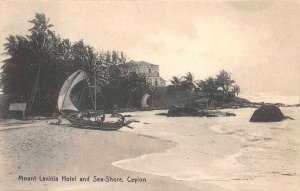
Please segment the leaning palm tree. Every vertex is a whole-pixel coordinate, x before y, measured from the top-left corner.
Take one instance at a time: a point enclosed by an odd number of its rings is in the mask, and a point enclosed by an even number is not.
[[[50,29],[53,25],[49,23],[49,18],[45,18],[47,17],[42,13],[36,13],[35,18],[29,22],[35,25],[30,29],[28,30],[32,33],[31,34],[28,38],[31,43],[31,47],[29,47],[32,51],[34,55],[36,55],[37,59],[35,64],[36,64],[37,69],[35,69],[37,74],[34,83],[31,95],[30,95],[28,107],[28,115],[30,115],[35,101],[36,94],[38,89],[40,78],[41,70],[51,63],[51,59],[50,58],[54,55],[57,45],[58,47],[58,42],[54,34]]]

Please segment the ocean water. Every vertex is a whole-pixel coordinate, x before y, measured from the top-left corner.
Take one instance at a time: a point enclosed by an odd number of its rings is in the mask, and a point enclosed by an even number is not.
[[[298,95],[293,95],[295,96],[289,95],[277,95],[279,94],[274,92],[270,93],[262,93],[262,92],[254,94],[248,92],[246,93],[241,93],[240,97],[247,99],[253,102],[258,102],[275,103],[293,104],[299,104],[300,102],[300,96]]]
[[[225,190],[275,190],[297,190],[300,186],[300,167],[298,164],[300,157],[299,153],[300,149],[300,108],[281,108],[282,112],[286,115],[294,118],[296,120],[286,120],[281,122],[267,123],[250,123],[249,120],[255,109],[251,108],[243,108],[245,109],[227,110],[237,114],[237,117],[222,117],[216,118],[194,117],[180,117],[174,118],[154,115],[162,111],[152,111],[129,113],[142,122],[133,124],[134,129],[122,128],[123,131],[134,133],[140,136],[145,136],[166,141],[173,142],[174,146],[166,151],[159,153],[151,153],[134,158],[116,161],[112,164],[117,167],[131,171],[141,172],[171,178],[175,180],[187,182],[189,185],[200,188],[202,183],[209,183],[219,185]]]

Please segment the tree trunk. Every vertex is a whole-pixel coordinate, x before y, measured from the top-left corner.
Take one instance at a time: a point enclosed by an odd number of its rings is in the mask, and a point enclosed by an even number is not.
[[[34,84],[32,94],[29,102],[29,106],[27,115],[29,116],[31,113],[33,107],[36,94],[38,86],[39,81],[40,73],[41,66],[39,66],[37,77]]]
[[[132,95],[131,95],[126,105],[126,109],[127,109],[132,97]]]

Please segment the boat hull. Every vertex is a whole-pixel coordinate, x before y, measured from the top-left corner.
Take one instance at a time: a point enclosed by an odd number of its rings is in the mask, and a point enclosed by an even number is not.
[[[94,129],[108,131],[114,131],[119,129],[127,125],[127,123],[115,122],[116,123],[105,122],[101,123],[100,121],[94,121],[82,119],[77,118],[79,117],[68,116],[64,116],[71,124],[72,126],[80,128],[89,129]]]

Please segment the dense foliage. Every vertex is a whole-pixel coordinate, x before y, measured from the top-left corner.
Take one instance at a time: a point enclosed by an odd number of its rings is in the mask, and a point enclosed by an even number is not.
[[[231,74],[226,71],[222,69],[216,77],[209,77],[204,80],[194,80],[194,76],[189,71],[185,76],[179,77],[174,76],[171,81],[171,85],[167,86],[167,92],[173,92],[177,93],[178,97],[179,104],[181,105],[181,98],[182,92],[187,92],[189,96],[193,90],[196,94],[200,93],[209,99],[210,104],[216,103],[220,105],[228,103],[232,101],[240,93],[240,88],[231,77]]]
[[[63,39],[52,30],[53,26],[49,21],[44,14],[36,14],[34,20],[28,21],[34,25],[29,31],[30,34],[26,36],[14,35],[7,37],[7,41],[4,45],[5,49],[5,54],[10,57],[4,61],[3,70],[1,74],[1,87],[4,93],[9,96],[10,102],[27,102],[27,114],[51,114],[56,111],[56,104],[59,91],[65,80],[74,72],[78,70],[84,70],[89,76],[88,82],[84,82],[74,89],[82,90],[74,93],[73,98],[79,108],[84,106],[89,107],[93,105],[95,97],[94,91],[96,87],[97,103],[97,109],[108,109],[114,106],[121,107],[125,107],[130,103],[137,107],[143,93],[148,90],[148,86],[145,77],[134,73],[128,74],[124,74],[119,70],[118,65],[126,63],[127,57],[123,52],[113,51],[98,53],[91,47],[85,44],[82,40],[72,43],[67,39]]]

